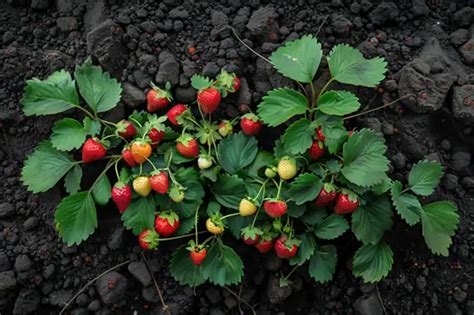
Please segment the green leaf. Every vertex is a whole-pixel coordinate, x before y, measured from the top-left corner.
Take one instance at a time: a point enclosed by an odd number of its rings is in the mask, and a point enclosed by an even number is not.
[[[417,197],[411,194],[407,193],[401,193],[402,189],[402,184],[398,181],[394,181],[391,187],[392,202],[395,208],[398,213],[409,225],[413,225],[419,222],[421,215],[422,207]]]
[[[306,211],[307,210],[307,206],[304,204],[300,205],[296,205],[293,201],[289,201],[287,202],[288,208],[287,215],[294,218],[298,218],[302,216]]]
[[[232,174],[236,173],[253,162],[258,152],[257,142],[255,138],[244,135],[241,131],[239,133],[230,135],[219,143],[218,148],[220,162],[223,169]]]
[[[434,161],[421,161],[413,166],[409,174],[408,183],[409,183],[409,187],[414,193],[419,195],[426,196],[430,195],[434,192],[434,188],[438,185],[443,174],[443,170],[442,166],[438,163]]]
[[[321,61],[322,53],[321,44],[311,35],[305,35],[299,39],[285,43],[285,45],[278,48],[270,57],[272,64],[281,74],[293,80],[306,83],[311,83],[315,75]]]
[[[310,208],[305,212],[301,218],[302,222],[303,222],[308,225],[313,225],[321,223],[327,215],[326,209],[322,208]]]
[[[213,200],[208,203],[207,210],[207,214],[209,217],[215,215],[221,211],[221,205],[217,202]]]
[[[385,155],[386,151],[386,147],[384,143],[384,139],[377,135],[374,131],[367,129],[362,129],[361,131],[353,133],[343,147],[343,152],[344,166],[341,171],[345,178],[356,185],[367,187],[375,185],[381,182],[386,176],[389,161]]]
[[[305,234],[301,234],[297,236],[297,239],[301,240],[301,243],[298,249],[296,256],[295,256],[289,260],[290,265],[294,266],[295,265],[301,265],[309,259],[310,259],[313,254],[315,249],[316,249],[316,243],[313,237],[308,235],[306,232]]]
[[[320,283],[324,283],[332,280],[333,276],[335,272],[337,260],[337,251],[335,246],[331,245],[327,245],[325,246],[321,246],[316,250],[311,258],[309,265],[309,273],[311,277]]]
[[[150,195],[147,197],[140,197],[136,199],[132,200],[129,206],[122,215],[121,219],[124,223],[124,225],[127,229],[131,229],[136,236],[141,232],[146,229],[152,229],[154,226],[154,222],[155,202],[152,196]]]
[[[455,204],[449,201],[438,201],[440,202],[435,202],[425,205],[421,214],[423,235],[426,243],[432,252],[439,255],[445,256],[449,255],[448,249],[452,243],[451,237],[454,236],[456,230],[457,230],[459,222],[459,216],[457,212],[457,208]]]
[[[387,192],[391,189],[392,184],[392,180],[388,177],[387,177],[383,179],[382,182],[372,187],[371,186],[371,190],[374,194],[379,195],[383,194]]]
[[[186,218],[180,218],[180,226],[178,230],[176,232],[176,236],[183,235],[191,232],[194,228],[195,227],[194,222],[195,219],[193,215],[192,217]]]
[[[248,168],[247,170],[247,174],[251,177],[256,178],[260,177],[258,172],[262,169],[275,164],[275,160],[273,156],[270,152],[259,150],[256,157],[253,162]]]
[[[77,149],[81,147],[84,142],[86,138],[87,132],[79,121],[69,118],[65,118],[61,120],[56,122],[52,130],[51,140],[50,141],[53,147],[59,150],[65,151],[69,151],[73,149]]]
[[[78,85],[79,89],[81,95],[93,111],[99,113],[108,111],[115,107],[118,103],[120,101],[122,89],[120,84],[106,72],[103,72],[102,68],[98,66],[93,66],[89,58],[80,66],[76,67],[74,75]]]
[[[328,91],[321,95],[319,99],[317,108],[322,112],[329,115],[343,116],[354,112],[358,110],[360,106],[360,103],[358,97],[352,93],[347,91]]]
[[[217,201],[222,205],[226,207],[234,209],[238,209],[239,205],[241,199],[245,197],[247,194],[246,186],[244,181],[236,175],[229,175],[225,174],[218,177],[217,181],[213,185],[212,191]]]
[[[201,90],[211,86],[211,82],[209,78],[199,75],[195,74],[191,77],[191,85],[194,89],[199,90]]]
[[[52,74],[45,80],[40,80],[35,78],[31,80],[27,80],[23,96],[21,102],[25,116],[40,115],[48,115],[60,113],[79,105],[79,98],[75,86],[70,74],[63,69]]]
[[[170,267],[170,272],[174,279],[182,285],[187,285],[193,287],[203,284],[207,280],[204,276],[202,266],[198,266],[194,265],[190,257],[190,252],[187,250],[186,245],[184,245],[174,252],[171,259],[169,269]]]
[[[241,239],[241,232],[242,228],[243,228],[250,225],[253,219],[253,216],[241,217],[243,216],[236,216],[232,217],[229,217],[229,218],[225,220],[228,227],[233,236],[237,239]]]
[[[286,130],[283,136],[283,142],[285,147],[285,151],[289,152],[293,154],[300,154],[306,152],[311,146],[313,142],[313,138],[316,132],[315,126],[312,122],[305,118],[303,118],[291,124]]]
[[[325,146],[327,146],[329,153],[334,154],[338,152],[347,138],[347,131],[344,126],[342,117],[331,116],[324,114],[318,113],[316,120],[317,124],[322,127],[322,131],[325,137]]]
[[[364,282],[369,283],[377,282],[386,276],[387,276],[391,269],[393,264],[393,253],[390,247],[385,242],[381,241],[380,243],[374,245],[370,244],[362,245],[355,254],[353,261],[353,274],[363,278]]]
[[[177,181],[186,188],[185,193],[185,199],[181,202],[177,204],[173,205],[174,209],[180,214],[180,216],[188,218],[194,215],[196,210],[200,205],[205,195],[204,189],[199,179],[199,174],[196,169],[190,168],[181,168],[176,171],[174,175]]]
[[[32,193],[45,192],[51,188],[76,164],[66,153],[56,150],[51,146],[50,142],[44,141],[38,145],[34,152],[31,154],[25,162],[22,172],[21,180],[28,188],[28,190],[34,192]]]
[[[365,244],[377,244],[383,236],[384,232],[390,229],[392,224],[392,214],[390,202],[386,195],[371,197],[373,196],[367,196],[367,203],[358,207],[352,215],[352,230],[358,240]]]
[[[332,214],[327,217],[320,223],[315,226],[314,231],[315,235],[319,238],[329,240],[335,239],[344,233],[349,227],[349,225],[344,217],[336,214]]]
[[[307,101],[304,95],[294,89],[286,88],[281,88],[270,91],[265,97],[264,95],[263,100],[258,106],[258,114],[263,121],[264,122],[271,127],[277,126],[285,122],[294,116],[304,114],[308,107]]]
[[[386,66],[387,65],[386,61],[382,58],[365,59],[360,51],[346,44],[342,44],[334,47],[327,58],[330,71],[333,79],[341,83],[370,87],[374,87],[380,83],[385,78]]]
[[[106,174],[103,174],[98,180],[95,184],[92,190],[92,194],[96,203],[100,205],[106,205],[109,201],[111,197],[111,184]]]
[[[83,172],[82,173],[82,168],[78,165],[76,164],[67,174],[65,178],[64,183],[66,191],[70,194],[74,194],[78,192],[80,190],[80,186]]]
[[[87,135],[94,136],[100,134],[101,129],[101,125],[99,121],[97,120],[92,120],[90,117],[86,116],[83,121],[84,129]]]
[[[210,282],[216,285],[223,286],[240,283],[243,275],[243,264],[237,253],[231,248],[223,244],[221,240],[218,240],[212,245],[207,254],[206,258],[202,264],[203,271],[205,278],[209,279]]]
[[[289,193],[293,200],[295,201],[296,205],[300,205],[308,201],[314,200],[318,195],[322,187],[322,180],[318,176],[309,173],[305,173],[298,176],[291,184],[289,189]]]
[[[93,233],[97,226],[97,218],[95,205],[92,196],[87,192],[80,192],[63,199],[59,205],[55,213],[55,221],[59,234],[64,242],[69,246],[75,244],[79,244]]]

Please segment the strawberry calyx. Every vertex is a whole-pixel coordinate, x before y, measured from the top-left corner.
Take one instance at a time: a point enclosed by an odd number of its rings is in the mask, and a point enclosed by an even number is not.
[[[183,144],[184,146],[188,146],[189,142],[195,139],[194,138],[191,134],[185,133],[176,139],[176,142]]]
[[[243,114],[242,119],[246,119],[256,122],[260,120],[258,116],[252,113],[248,113],[244,115]]]
[[[353,202],[358,202],[359,200],[358,195],[352,191],[348,189],[344,188],[342,188],[340,193],[347,196],[350,201]]]
[[[261,228],[248,226],[246,227],[241,229],[241,234],[244,239],[256,240],[257,238],[264,234],[264,233]]]
[[[172,94],[171,96],[170,90],[171,86],[169,82],[167,81],[165,85],[165,89],[160,88],[157,86],[152,82],[150,82],[150,85],[152,89],[156,92],[156,94],[155,98],[158,99],[166,98],[167,100],[171,102],[173,99]]]
[[[148,248],[148,249],[152,249],[152,250],[157,248],[159,244],[159,235],[155,230],[151,229],[149,229],[142,231],[143,232],[139,235],[143,235],[140,240],[147,244]]]
[[[176,212],[175,212],[171,210],[163,212],[162,212],[157,216],[162,219],[166,219],[171,226],[173,226],[177,220],[178,221],[179,221],[179,217]]]
[[[114,184],[114,187],[120,189],[124,188],[127,184],[124,182],[120,180],[118,181]]]
[[[186,248],[188,251],[193,252],[199,253],[205,249],[207,249],[206,248],[205,244],[195,244],[197,243],[193,240],[191,240],[188,242],[188,246]]]
[[[185,197],[185,193],[181,186],[179,187],[175,185],[170,189],[169,194],[170,198],[175,202],[178,203],[183,201]]]
[[[301,243],[301,240],[298,239],[293,237],[290,237],[286,234],[282,234],[280,237],[281,240],[284,245],[288,250],[292,250],[293,248],[293,246],[299,247]]]
[[[325,183],[324,182],[322,190],[323,189],[328,193],[330,193],[336,191],[336,188],[334,184],[330,183]]]

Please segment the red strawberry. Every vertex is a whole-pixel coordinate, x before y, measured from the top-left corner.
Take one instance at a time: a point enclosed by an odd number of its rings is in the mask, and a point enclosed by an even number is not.
[[[155,128],[152,128],[149,132],[147,136],[151,141],[151,145],[153,149],[156,148],[161,141],[165,136],[165,132],[164,131],[160,131]]]
[[[134,125],[130,122],[126,120],[121,120],[121,121],[117,123],[116,128],[117,126],[117,131],[120,136],[124,138],[130,138],[134,137],[137,131]]]
[[[185,157],[194,158],[198,157],[199,153],[199,146],[197,140],[192,137],[192,136],[188,134],[184,134],[177,139],[176,149],[181,155]]]
[[[138,165],[134,159],[130,149],[129,147],[124,147],[124,149],[122,151],[122,157],[125,162],[131,167],[137,166]]]
[[[196,249],[190,252],[191,259],[194,265],[198,266],[201,265],[207,254],[207,250],[204,248],[203,248],[200,250],[196,248]]]
[[[155,112],[159,110],[164,108],[169,105],[172,99],[171,95],[168,90],[164,90],[153,86],[153,90],[152,88],[147,94],[147,108],[148,112]]]
[[[258,242],[263,232],[260,228],[247,226],[249,227],[242,228],[242,234],[241,232],[242,239],[246,245],[256,245]]]
[[[258,242],[260,238],[260,236],[259,235],[255,235],[253,240],[250,236],[248,237],[244,237],[246,236],[242,235],[242,239],[245,244],[250,245],[256,245]]]
[[[357,195],[351,192],[346,192],[342,191],[337,197],[336,203],[334,208],[334,212],[337,214],[346,214],[354,212],[358,207],[359,205],[359,201]]]
[[[324,148],[323,144],[320,140],[316,139],[315,139],[312,144],[310,148],[308,149],[308,153],[311,159],[314,160],[318,160],[324,153]]]
[[[242,130],[244,134],[251,136],[253,136],[259,133],[261,129],[263,124],[261,120],[259,120],[258,116],[257,116],[253,114],[247,114],[242,117],[240,124]]]
[[[270,251],[272,249],[273,245],[273,240],[271,239],[260,239],[256,245],[255,243],[255,246],[260,253],[266,253]]]
[[[198,92],[197,99],[198,104],[203,112],[206,113],[210,113],[214,112],[220,103],[221,99],[221,95],[219,91],[215,88],[213,87],[209,87]]]
[[[322,131],[322,128],[318,128],[317,131],[317,137],[320,141],[324,142],[325,141],[325,137]]]
[[[240,79],[236,76],[235,75],[232,87],[234,89],[227,91],[230,93],[235,93],[240,87]]]
[[[119,210],[120,213],[123,213],[128,207],[131,201],[132,197],[132,191],[130,186],[120,181],[113,186],[111,193],[111,197],[114,202]]]
[[[169,186],[169,182],[167,173],[163,171],[160,172],[155,174],[152,174],[151,178],[150,176],[150,181],[152,189],[158,193],[161,194],[166,194],[168,190]]]
[[[290,258],[295,256],[297,252],[298,248],[296,240],[289,240],[287,236],[285,235],[281,235],[276,241],[274,247],[276,255],[280,258]]]
[[[157,248],[159,241],[159,235],[152,229],[148,229],[143,231],[139,234],[138,239],[139,244],[143,249],[148,250],[148,249],[152,250]]]
[[[168,120],[174,125],[179,125],[177,118],[178,117],[184,112],[188,109],[186,105],[182,104],[178,104],[174,106],[167,112],[167,114]]]
[[[155,229],[158,234],[166,237],[171,235],[177,231],[180,225],[180,221],[178,216],[175,212],[171,211],[168,213],[162,213],[156,217],[155,222]]]
[[[90,163],[94,161],[99,160],[106,156],[107,152],[107,151],[103,145],[99,141],[98,143],[98,138],[93,137],[95,138],[90,138],[86,140],[82,147],[82,160],[86,163]]]
[[[348,137],[351,137],[353,133],[352,129],[351,131],[348,132]]]
[[[322,208],[333,202],[337,195],[337,193],[334,186],[331,184],[325,183],[318,196],[315,200],[315,205],[320,208]]]
[[[280,217],[286,213],[288,209],[286,202],[282,200],[268,200],[263,203],[263,207],[265,211],[270,217],[275,218]]]

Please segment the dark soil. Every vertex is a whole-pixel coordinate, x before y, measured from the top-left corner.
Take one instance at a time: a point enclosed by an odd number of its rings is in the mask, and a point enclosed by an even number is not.
[[[90,280],[109,268],[130,259],[134,261],[103,277],[77,297],[67,310],[72,314],[147,313],[162,314],[161,304],[135,240],[130,232],[123,230],[115,209],[101,208],[99,230],[79,247],[65,247],[55,234],[52,216],[63,191],[59,188],[38,196],[28,193],[19,180],[23,160],[39,141],[48,137],[52,122],[59,117],[25,118],[19,104],[25,80],[35,76],[42,78],[60,68],[72,69],[89,55],[123,82],[125,87],[123,103],[108,118],[116,119],[136,108],[143,108],[147,86],[150,80],[157,82],[172,81],[177,102],[189,102],[194,96],[188,80],[196,71],[212,77],[224,66],[243,78],[241,92],[222,106],[222,116],[235,116],[243,104],[253,107],[269,89],[287,84],[286,80],[241,45],[224,25],[231,25],[250,46],[268,56],[281,42],[320,30],[318,36],[326,52],[335,44],[345,42],[360,48],[366,56],[382,55],[389,61],[389,76],[379,90],[357,89],[367,107],[373,107],[407,94],[416,95],[391,108],[351,121],[354,126],[368,126],[380,131],[387,139],[394,177],[403,179],[414,162],[425,157],[441,161],[447,172],[433,199],[448,198],[456,202],[460,210],[461,222],[448,258],[432,256],[424,243],[419,226],[413,229],[398,220],[387,237],[397,256],[391,275],[377,285],[366,285],[351,275],[350,264],[357,242],[346,238],[339,248],[339,265],[334,281],[325,285],[314,284],[303,268],[294,272],[292,290],[280,290],[273,279],[281,271],[287,274],[289,267],[272,255],[261,256],[253,249],[235,245],[244,258],[246,275],[242,286],[228,288],[254,306],[258,314],[441,314],[474,314],[474,166],[471,158],[474,147],[474,25],[473,1],[423,0],[384,2],[364,0],[300,1],[252,1],[106,0],[5,0],[0,2],[0,127],[0,179],[0,314],[58,314],[64,304]],[[167,304],[173,314],[226,314],[251,313],[227,289],[205,285],[195,290],[179,286],[171,277],[166,267],[172,245],[147,256]],[[261,141],[275,138],[275,131],[266,131]],[[324,63],[321,75],[327,71]]]

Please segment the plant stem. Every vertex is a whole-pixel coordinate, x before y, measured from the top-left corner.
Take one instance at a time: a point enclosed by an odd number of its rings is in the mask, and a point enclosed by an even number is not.
[[[224,216],[220,218],[222,220],[227,219],[227,218],[239,215],[241,214],[238,212],[235,213],[229,214]]]
[[[320,97],[326,90],[329,86],[334,80],[334,79],[332,76],[328,81],[323,87],[319,93],[315,101],[315,105],[317,104]]]
[[[135,119],[133,118],[128,118],[134,122],[141,128],[143,127],[143,125]]]
[[[90,194],[99,180],[100,180],[112,166],[113,164],[114,166],[115,161],[111,161],[113,160],[109,161],[107,165],[104,169],[99,175],[93,183],[89,189],[88,192]]]
[[[190,233],[192,234],[187,234],[173,237],[165,238],[161,238],[159,239],[160,243],[162,241],[168,241],[175,240],[188,237],[191,237],[195,235],[194,233]],[[206,231],[201,231],[203,232],[198,232],[198,234],[206,233]]]
[[[272,64],[272,63],[269,59],[258,53],[249,46],[242,40],[240,38],[234,28],[227,25],[222,29],[222,30],[226,28],[230,29],[239,42],[243,45],[253,53],[257,56],[266,61],[267,63]]]
[[[194,221],[195,229],[195,242],[197,246],[198,243],[198,218],[199,206],[198,206],[195,212],[195,223]]]
[[[279,199],[282,186],[283,181],[280,177],[280,179],[278,187],[276,199]]]
[[[74,105],[74,108],[76,108],[82,111],[83,112],[92,119],[95,120],[95,116],[87,110],[84,108],[78,105]]]
[[[343,118],[346,120],[361,116],[387,107],[392,105],[395,103],[399,102],[399,101],[409,97],[414,95],[412,94],[407,94],[393,101],[383,105],[377,107],[369,110],[365,111],[352,115]]]
[[[118,170],[118,163],[120,160],[121,159],[117,159],[114,166],[115,172],[117,177],[117,181],[120,181],[120,176]]]
[[[257,195],[253,198],[251,199],[254,201],[256,201],[259,196],[261,192],[261,191],[265,189],[265,186],[268,180],[268,177],[261,185],[261,186],[258,192],[257,191]]]
[[[300,267],[300,265],[296,265],[288,274],[288,275],[283,278],[284,280],[288,280],[288,279],[293,273],[296,269]]]
[[[116,127],[118,125],[116,124],[103,119],[99,118],[99,120],[101,123]]]

